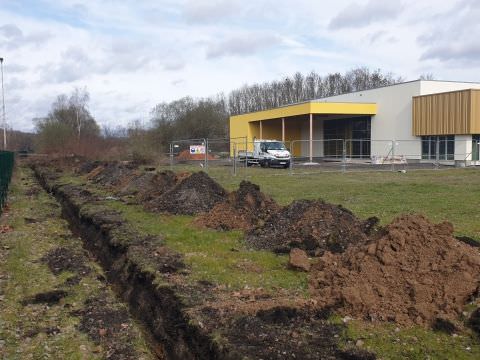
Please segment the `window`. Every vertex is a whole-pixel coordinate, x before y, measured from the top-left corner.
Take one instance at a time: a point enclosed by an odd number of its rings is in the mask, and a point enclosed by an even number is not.
[[[480,159],[480,135],[472,135],[472,160],[475,161],[479,161]]]
[[[438,160],[454,160],[454,154],[455,144],[454,135],[450,135],[446,136],[422,136],[422,159],[429,160],[437,160],[437,150],[438,152]]]

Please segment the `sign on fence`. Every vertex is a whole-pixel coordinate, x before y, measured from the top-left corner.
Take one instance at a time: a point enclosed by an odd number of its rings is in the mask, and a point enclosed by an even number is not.
[[[197,154],[205,154],[205,145],[190,145],[190,154],[194,155]]]

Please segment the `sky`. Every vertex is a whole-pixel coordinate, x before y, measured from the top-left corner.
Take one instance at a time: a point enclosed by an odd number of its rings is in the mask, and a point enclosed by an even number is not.
[[[430,73],[441,80],[480,81],[480,0],[338,0],[334,1],[302,0],[230,0],[134,0],[0,0],[0,57],[4,58],[5,100],[8,126],[17,130],[34,131],[34,118],[46,116],[57,95],[70,93],[74,88],[86,88],[90,94],[89,110],[101,126],[124,126],[137,119],[147,124],[152,109],[156,104],[185,96],[202,97],[228,92],[243,85],[274,80],[299,72],[306,73],[313,70],[320,74],[345,71],[360,66],[391,72],[408,80],[417,79],[420,75]]]

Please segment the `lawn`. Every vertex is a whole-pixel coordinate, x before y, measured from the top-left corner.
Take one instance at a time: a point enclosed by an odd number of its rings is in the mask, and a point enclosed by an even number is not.
[[[241,169],[236,176],[232,176],[230,168],[211,167],[208,173],[229,190],[235,190],[242,179],[248,180],[261,186],[262,191],[270,195],[281,204],[285,205],[297,199],[323,199],[329,202],[342,205],[351,210],[358,216],[363,218],[378,216],[383,224],[387,223],[397,216],[404,213],[423,213],[436,222],[447,220],[453,223],[457,234],[469,236],[480,240],[480,213],[479,209],[480,189],[480,169],[417,170],[404,173],[387,171],[383,172],[326,172],[307,175],[292,175],[286,170],[253,168]],[[197,170],[196,166],[182,169]],[[173,171],[180,171],[179,167],[173,167]]]
[[[247,174],[241,172],[234,178],[228,168],[211,168],[208,173],[230,191],[236,189],[241,181],[245,179],[260,185],[262,190],[284,205],[301,198],[312,199],[321,198],[329,202],[340,204],[352,210],[360,217],[378,216],[384,224],[397,215],[408,212],[423,213],[435,221],[449,220],[455,225],[457,233],[480,238],[479,214],[475,211],[480,192],[480,172],[468,169],[459,169],[428,171],[414,171],[405,173],[389,172],[326,173],[290,176],[288,170],[282,172],[270,169],[249,169]],[[286,269],[287,258],[264,252],[250,251],[245,245],[239,232],[221,232],[195,228],[191,223],[192,217],[159,215],[146,212],[139,205],[130,205],[117,201],[110,201],[108,205],[120,211],[127,220],[143,233],[163,235],[168,246],[183,254],[192,271],[189,276],[193,281],[207,280],[217,284],[225,284],[228,288],[237,289],[247,285],[251,287],[262,287],[269,291],[282,288],[304,295],[307,279],[305,273],[295,273]],[[480,347],[474,335],[467,331],[454,336],[436,332],[415,326],[410,328],[398,328],[391,324],[372,324],[358,319],[349,323],[345,332],[345,345],[349,346],[360,341],[363,347],[373,351],[382,359],[402,359],[449,358],[468,359],[479,358]],[[82,179],[74,179],[67,175],[63,180],[81,183]],[[194,170],[198,168],[174,168],[173,171]],[[91,184],[90,189],[101,190]]]

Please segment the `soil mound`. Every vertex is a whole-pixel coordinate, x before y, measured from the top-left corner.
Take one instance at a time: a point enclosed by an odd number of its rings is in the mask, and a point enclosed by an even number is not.
[[[368,239],[368,234],[374,227],[379,219],[373,218],[363,221],[357,218],[348,210],[342,207],[326,203],[322,201],[300,200],[292,203],[268,218],[264,225],[249,232],[246,237],[246,241],[255,248],[272,250],[276,252],[287,253],[293,248],[298,248],[307,251],[309,255],[320,255],[327,250],[335,253],[344,251],[350,244],[365,243]]]
[[[248,181],[242,181],[237,191],[230,193],[226,201],[218,204],[209,212],[200,215],[195,221],[196,225],[221,230],[226,230],[237,229],[248,230],[261,225],[273,214],[280,211],[280,206],[271,198],[261,192],[259,186]]]
[[[173,171],[167,170],[152,175],[152,173],[147,173],[149,179],[145,179],[147,183],[143,185],[138,187],[138,192],[136,196],[138,201],[142,203],[147,202],[162,195],[163,194],[174,187],[178,181],[178,177]]]
[[[127,184],[135,174],[136,166],[132,164],[128,163],[118,162],[111,162],[97,167],[92,170],[86,177],[96,183],[106,186],[115,187],[120,186],[123,184]]]
[[[88,160],[84,162],[78,167],[77,172],[80,174],[87,174],[91,172],[96,168],[100,166],[101,166],[102,163],[99,161],[90,161]]]
[[[225,200],[227,193],[222,187],[205,173],[204,171],[193,173],[191,175],[180,180],[174,187],[158,197],[146,203],[145,209],[156,212],[166,212],[174,214],[195,215],[200,213],[209,211],[217,204]]]
[[[310,279],[310,290],[321,306],[338,307],[340,313],[372,320],[393,321],[403,325],[418,324],[431,325],[439,318],[450,321],[456,321],[464,305],[478,290],[480,279],[480,254],[478,250],[453,238],[453,226],[448,223],[433,224],[421,215],[406,215],[398,218],[385,228],[380,236],[368,243],[350,247],[342,254],[327,253],[312,267]]]
[[[118,196],[123,196],[136,195],[141,189],[145,189],[150,188],[152,182],[155,174],[151,172],[147,172],[141,173],[136,172],[128,182],[117,191]]]

